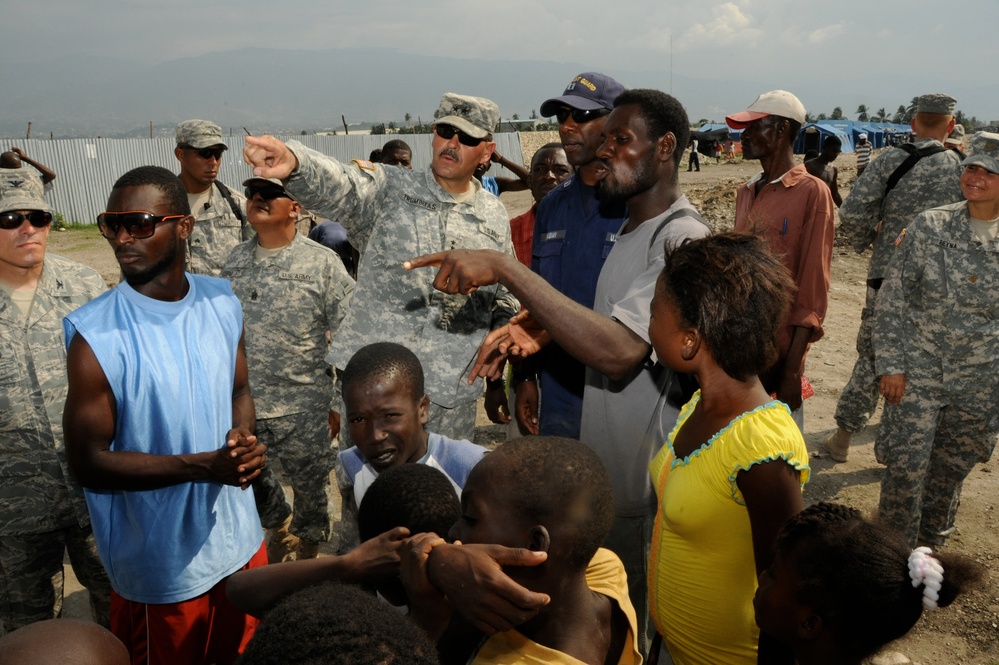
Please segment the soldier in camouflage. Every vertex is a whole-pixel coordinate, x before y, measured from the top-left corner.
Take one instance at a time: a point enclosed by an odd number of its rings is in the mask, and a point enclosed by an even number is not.
[[[395,341],[414,351],[424,368],[431,405],[427,429],[456,439],[473,438],[476,400],[482,393],[481,383],[468,381],[478,346],[491,328],[503,325],[516,310],[517,302],[504,288],[493,284],[468,295],[446,295],[433,291],[433,275],[428,271],[407,272],[402,266],[404,259],[431,252],[454,248],[495,249],[513,254],[508,217],[503,205],[471,177],[477,165],[488,163],[494,148],[491,133],[499,118],[498,107],[489,100],[450,93],[443,96],[434,127],[432,164],[424,171],[389,168],[361,160],[345,165],[293,141],[286,145],[272,137],[248,137],[244,157],[258,176],[281,178],[298,201],[321,216],[337,219],[346,229],[351,244],[361,250],[362,256],[353,303],[334,340],[327,360],[341,370],[359,348],[376,341]],[[503,401],[503,390],[488,390],[487,399]]]
[[[331,406],[333,387],[332,373],[326,361],[328,331],[334,336],[350,304],[354,284],[336,253],[295,232],[300,205],[290,197],[279,180],[253,178],[244,182],[249,221],[257,237],[236,246],[226,261],[222,273],[243,305],[245,348],[257,415],[256,436],[268,446],[272,459],[278,460],[294,492],[294,515],[289,524],[270,536],[269,561],[314,558],[318,553],[318,545],[331,537],[329,478],[335,453],[331,445],[326,414]],[[257,495],[275,492],[281,513],[291,515],[280,486],[270,483],[254,486]],[[258,505],[271,505],[266,497],[258,497]],[[265,526],[269,521],[267,508],[261,511]]]
[[[30,623],[60,616],[63,593],[63,560],[67,549],[77,578],[89,589],[94,620],[107,627],[109,620],[110,585],[97,553],[84,496],[67,469],[63,442],[62,414],[67,388],[62,317],[106,290],[103,279],[93,269],[44,252],[52,220],[51,209],[42,197],[42,183],[36,173],[20,170],[5,170],[0,177],[0,488],[0,635]]]
[[[879,511],[881,519],[904,532],[911,546],[919,542],[937,547],[953,532],[962,483],[976,463],[989,461],[999,433],[999,311],[995,296],[999,283],[999,134],[978,133],[971,140],[972,155],[962,162],[961,188],[967,201],[925,211],[897,236],[895,253],[875,306],[873,340],[881,391],[887,403],[874,448],[878,461],[887,466],[882,481]]]
[[[229,148],[223,141],[220,127],[211,121],[193,119],[182,122],[177,126],[175,155],[181,165],[180,178],[186,188],[192,213],[195,218],[195,225],[188,241],[186,271],[218,277],[228,255],[236,245],[251,238],[253,233],[246,219],[246,199],[238,192],[232,190],[216,179],[223,153]]]
[[[916,136],[915,149],[925,152],[939,151],[922,157],[897,182],[897,186],[885,193],[892,174],[911,156],[907,150],[898,146],[878,157],[855,183],[840,210],[840,231],[859,254],[874,245],[868,271],[866,302],[862,311],[856,346],[858,354],[851,377],[839,399],[835,415],[838,428],[830,437],[818,445],[836,462],[847,461],[851,436],[865,427],[878,405],[878,378],[874,368],[874,352],[871,341],[874,302],[894,251],[894,239],[922,211],[961,200],[959,155],[944,148],[943,143],[954,126],[954,99],[940,92],[920,96],[912,126]]]

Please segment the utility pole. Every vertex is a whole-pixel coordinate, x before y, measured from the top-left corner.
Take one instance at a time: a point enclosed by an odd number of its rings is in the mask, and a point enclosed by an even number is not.
[[[347,122],[344,115],[342,113],[341,117],[342,123],[345,131],[345,135],[349,134],[349,131]]]

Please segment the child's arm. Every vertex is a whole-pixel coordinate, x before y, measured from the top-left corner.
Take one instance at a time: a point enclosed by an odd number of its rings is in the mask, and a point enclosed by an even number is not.
[[[297,591],[327,581],[350,583],[360,583],[398,573],[400,545],[410,532],[404,527],[398,527],[365,542],[345,555],[274,564],[235,573],[226,582],[226,593],[230,601],[236,606],[254,617],[260,618],[282,599]]]
[[[799,472],[782,459],[753,465],[749,470],[739,472],[736,482],[743,496],[749,515],[752,533],[755,564],[757,576],[773,564],[776,539],[779,529],[786,519],[803,510],[803,504]],[[761,632],[760,637],[757,662],[761,665],[792,665],[795,661],[790,649],[767,634]]]
[[[427,562],[430,554],[434,547],[445,544],[445,540],[434,533],[422,533],[404,541],[401,552],[400,577],[405,588],[410,610],[410,617],[429,634],[435,642],[439,640],[449,626],[453,611],[445,596],[432,585],[427,574]]]

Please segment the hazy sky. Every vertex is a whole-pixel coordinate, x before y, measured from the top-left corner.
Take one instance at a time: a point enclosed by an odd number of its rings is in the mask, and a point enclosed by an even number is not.
[[[803,77],[828,78],[840,82],[852,76],[868,79],[918,74],[930,89],[946,89],[948,84],[996,84],[995,63],[999,61],[999,41],[993,36],[998,0],[959,0],[948,4],[961,12],[947,15],[945,3],[927,0],[825,0],[706,0],[569,0],[557,3],[515,0],[488,3],[451,0],[286,0],[282,2],[247,0],[0,0],[0,23],[4,24],[7,49],[23,58],[61,57],[81,53],[152,62],[252,46],[293,49],[375,46],[428,55],[537,59],[588,63],[607,70],[670,70],[671,45],[674,74],[707,79],[747,78],[776,81],[790,88]]]

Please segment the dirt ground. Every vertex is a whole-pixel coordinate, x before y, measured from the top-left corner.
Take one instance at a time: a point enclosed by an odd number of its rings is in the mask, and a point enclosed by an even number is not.
[[[965,483],[955,534],[949,548],[985,564],[988,574],[982,586],[947,609],[925,615],[910,634],[890,647],[922,665],[956,663],[999,665],[999,573],[995,570],[999,555],[999,470],[996,459],[976,467]],[[811,348],[805,370],[816,392],[805,404],[806,441],[811,451],[836,428],[833,416],[839,392],[848,380],[855,357],[855,339],[864,298],[868,254],[858,256],[848,246],[837,244],[833,259],[831,291],[824,338]],[[812,458],[812,478],[805,490],[806,503],[828,500],[842,502],[872,514],[877,506],[881,469],[873,455],[874,432],[881,416],[878,412],[867,429],[855,437],[848,463],[836,464],[827,459]],[[687,196],[717,230],[730,230],[734,216],[735,187],[758,171],[758,164],[737,160],[720,162],[701,156],[701,172],[681,172],[681,184]],[[110,250],[94,229],[52,232],[49,250],[95,267],[109,283],[117,282],[117,268]],[[68,580],[66,614],[87,617],[86,591],[79,587],[67,565]],[[490,424],[480,406],[476,441],[487,445],[505,439],[505,427]],[[528,192],[502,195],[511,217],[526,211],[532,202]],[[838,161],[842,196],[855,178],[854,155],[843,155]]]

